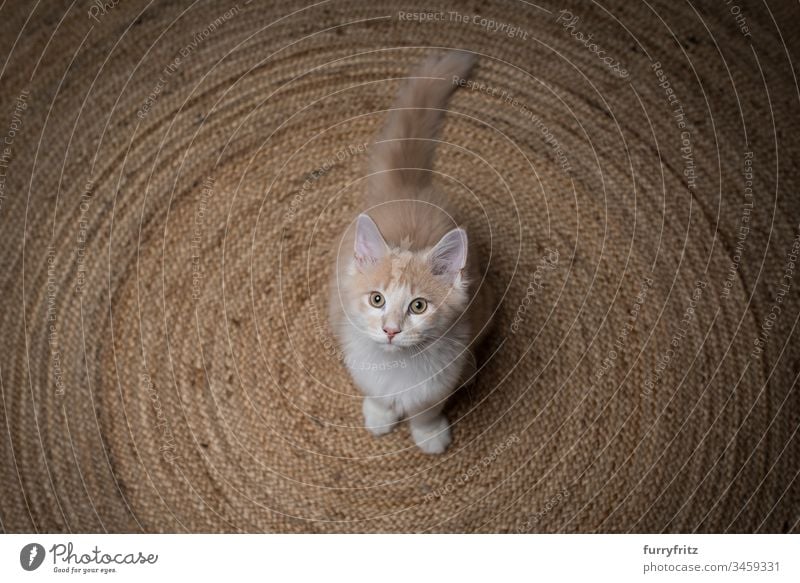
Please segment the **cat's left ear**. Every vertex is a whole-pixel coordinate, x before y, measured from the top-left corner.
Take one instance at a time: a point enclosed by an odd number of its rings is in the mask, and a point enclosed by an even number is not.
[[[436,245],[428,254],[428,260],[430,264],[432,273],[437,276],[444,275],[455,276],[466,266],[468,242],[466,231],[460,228],[456,228],[445,234]]]

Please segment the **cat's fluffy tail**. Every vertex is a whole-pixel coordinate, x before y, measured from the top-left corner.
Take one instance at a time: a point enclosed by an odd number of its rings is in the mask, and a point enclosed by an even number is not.
[[[466,79],[476,60],[475,54],[454,51],[433,56],[422,63],[405,82],[399,92],[381,133],[372,150],[370,162],[370,176],[368,197],[372,203],[401,198],[413,198],[429,184],[437,136],[448,100],[461,79]]]

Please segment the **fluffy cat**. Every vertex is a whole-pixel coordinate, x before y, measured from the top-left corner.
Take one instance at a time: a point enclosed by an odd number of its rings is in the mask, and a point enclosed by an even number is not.
[[[405,81],[387,118],[381,134],[371,150],[370,167],[363,209],[345,232],[337,248],[337,267],[331,289],[331,321],[345,356],[344,361],[357,387],[364,394],[363,409],[365,427],[376,436],[389,432],[403,417],[408,420],[415,444],[427,454],[442,454],[451,443],[450,424],[441,411],[451,393],[474,377],[476,366],[472,351],[488,326],[490,310],[486,286],[481,286],[478,264],[468,243],[467,231],[459,226],[445,196],[432,186],[432,166],[437,136],[447,102],[459,79],[467,77],[475,61],[473,54],[451,52],[429,58]]]

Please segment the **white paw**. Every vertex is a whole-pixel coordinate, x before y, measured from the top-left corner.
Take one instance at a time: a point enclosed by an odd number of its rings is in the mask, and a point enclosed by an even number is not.
[[[451,435],[449,423],[447,419],[444,415],[440,415],[429,422],[424,424],[411,422],[410,426],[412,437],[417,446],[426,454],[440,454],[445,452],[451,442]]]
[[[374,400],[366,397],[363,402],[363,411],[365,427],[368,430],[375,436],[380,436],[389,433],[398,422],[399,417],[394,411],[383,406]]]

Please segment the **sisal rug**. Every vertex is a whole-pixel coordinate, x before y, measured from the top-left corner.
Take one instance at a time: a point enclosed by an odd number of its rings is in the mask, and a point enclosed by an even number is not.
[[[800,94],[796,77],[800,12],[796,4],[633,2],[588,3],[326,1],[315,3],[234,1],[5,4],[1,12],[0,341],[0,525],[5,532],[798,532],[800,526],[799,293]],[[344,368],[325,317],[332,243],[357,208],[366,156],[401,79],[417,61],[438,48],[468,50],[481,56],[473,77],[455,92],[436,161],[437,180],[451,195],[486,262],[486,281],[499,301],[493,330],[481,350],[478,383],[458,393],[448,406],[455,441],[444,456],[428,457],[416,450],[405,426],[378,440],[362,428],[360,399]]]

